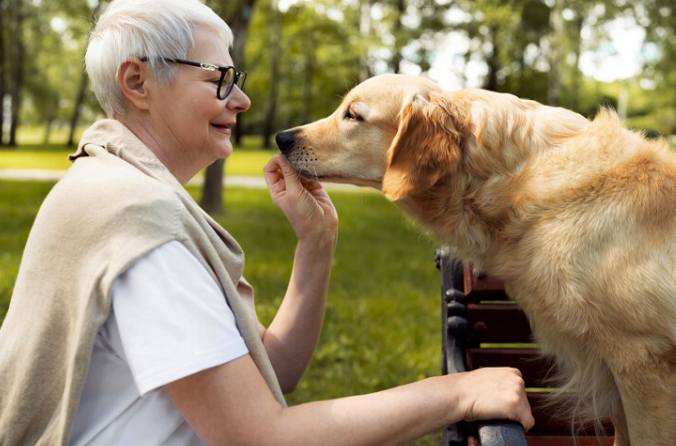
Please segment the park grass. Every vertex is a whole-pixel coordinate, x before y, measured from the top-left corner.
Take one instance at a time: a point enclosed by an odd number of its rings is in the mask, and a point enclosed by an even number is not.
[[[378,193],[330,191],[340,216],[340,232],[327,306],[325,327],[312,363],[298,388],[288,399],[290,404],[372,392],[438,374],[440,358],[439,280],[434,265],[435,243],[421,232]],[[226,213],[216,219],[240,242],[247,254],[245,276],[256,287],[256,301],[260,319],[266,324],[271,320],[284,292],[290,272],[295,238],[283,215],[271,202],[267,190],[227,188],[225,195]],[[5,316],[22,251],[31,224],[41,202],[54,183],[0,181],[0,320]],[[434,433],[412,444],[421,445],[439,445],[439,433]],[[190,194],[199,195],[198,188],[189,187]]]
[[[68,155],[74,152],[75,148],[69,148],[59,145],[44,146],[39,144],[33,145],[21,145],[16,148],[0,150],[0,169],[30,169],[65,170],[69,168],[71,163],[68,159]],[[231,156],[226,160],[225,167],[226,175],[235,176],[262,176],[263,167],[272,156],[279,152],[260,148],[254,143],[249,142],[246,146],[236,148]]]

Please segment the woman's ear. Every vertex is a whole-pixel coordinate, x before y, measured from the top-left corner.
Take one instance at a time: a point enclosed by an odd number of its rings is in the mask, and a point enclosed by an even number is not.
[[[461,104],[451,104],[450,99],[440,96],[429,101],[416,94],[401,110],[398,131],[388,151],[388,161],[382,184],[382,191],[389,200],[394,201],[401,200],[415,191],[420,191],[430,188],[444,175],[455,168],[460,160],[461,148],[468,126],[466,117],[467,109]]]
[[[129,102],[139,109],[144,110],[148,110],[148,91],[146,83],[148,79],[148,71],[146,65],[134,58],[130,58],[119,65],[117,75],[118,84],[122,92]]]

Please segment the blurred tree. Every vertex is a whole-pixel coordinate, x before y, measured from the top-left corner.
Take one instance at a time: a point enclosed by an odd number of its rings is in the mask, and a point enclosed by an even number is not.
[[[232,55],[236,65],[248,71],[247,94],[252,98],[252,109],[239,117],[232,141],[240,146],[242,133],[265,135],[269,142],[275,131],[325,116],[334,110],[345,91],[375,73],[403,71],[426,74],[436,59],[448,56],[439,52],[440,42],[451,34],[464,37],[453,41],[467,47],[463,55],[454,57],[451,70],[461,72],[471,63],[486,68],[482,86],[594,114],[599,102],[625,91],[629,97],[628,118],[652,115],[661,129],[676,131],[676,79],[676,26],[673,0],[442,0],[292,0],[283,2],[280,26],[276,28],[275,13],[271,0],[205,0],[232,28],[236,36]],[[92,120],[100,111],[82,73],[82,57],[93,12],[101,0],[72,0],[65,2],[30,0],[0,0],[0,96],[5,107],[0,107],[0,120],[6,124],[0,143],[8,144],[9,132],[16,138],[17,125],[45,125],[47,137],[52,126],[70,122],[73,134],[76,122]],[[646,30],[645,69],[639,79],[606,85],[584,77],[579,67],[583,52],[608,49],[607,23],[619,17],[630,17]],[[223,163],[219,162],[207,171],[207,190],[221,191]]]
[[[278,99],[277,110],[271,133],[324,116],[333,110],[348,87],[358,82],[360,62],[368,44],[359,37],[360,5],[342,5],[339,0],[323,0],[311,3],[301,2],[293,4],[283,11],[281,28],[282,32],[279,41],[282,53],[279,58],[279,67],[275,78],[272,74],[271,66],[274,48],[269,44],[274,21],[271,3],[267,1],[259,1],[251,27],[251,33],[257,37],[249,41],[246,48],[250,83],[247,92],[252,101],[252,108],[247,113],[247,133],[261,134],[266,121],[270,88],[273,83],[277,84]]]
[[[548,60],[549,66],[548,79],[547,102],[553,105],[557,105],[576,110],[588,115],[596,112],[580,104],[580,95],[583,87],[580,63],[583,47],[582,33],[587,29],[593,29],[596,36],[597,42],[603,42],[607,37],[604,25],[616,19],[627,10],[628,3],[614,0],[598,0],[591,2],[584,0],[556,0],[550,15],[549,56]],[[594,48],[585,48],[591,50]]]
[[[9,49],[6,43],[8,41],[5,37],[6,27],[5,28],[8,2],[0,1],[0,147],[5,144],[4,132],[5,114],[4,100],[7,89],[7,84],[6,80],[8,63],[6,55],[9,53]]]
[[[25,14],[23,0],[13,0],[10,4],[11,13],[13,18],[12,23],[11,36],[12,58],[10,66],[11,68],[11,82],[10,95],[11,101],[9,139],[7,145],[14,148],[17,144],[16,138],[19,123],[23,85],[24,65],[24,41],[23,30]]]
[[[676,7],[673,0],[646,0],[638,4],[632,4],[638,21],[646,30],[646,40],[648,44],[644,46],[643,55],[645,69],[643,75],[645,81],[655,92],[656,103],[652,112],[656,125],[663,133],[676,134]]]
[[[62,71],[55,72],[54,67],[64,66],[67,58],[64,53],[61,41],[61,36],[49,24],[51,16],[45,9],[41,8],[33,11],[29,18],[30,26],[26,26],[24,30],[24,37],[27,44],[27,52],[30,56],[25,58],[24,80],[23,84],[24,90],[21,122],[30,125],[45,125],[45,132],[44,143],[47,144],[52,125],[57,120],[62,91],[58,90],[57,86],[63,88]]]
[[[372,0],[360,0],[359,5],[359,35],[361,40],[368,41],[371,30],[371,14]],[[363,51],[359,56],[359,72],[358,81],[360,83],[371,77],[371,72],[368,61],[368,56],[366,51]]]
[[[89,8],[87,0],[73,0],[67,3],[24,1],[20,3],[20,21],[15,20],[15,4],[8,1],[0,2],[0,8],[3,12],[3,22],[2,37],[7,50],[3,50],[0,59],[8,57],[16,58],[17,48],[22,56],[20,65],[13,63],[6,67],[4,76],[0,76],[4,83],[4,93],[0,95],[9,103],[19,104],[20,108],[4,118],[5,122],[10,121],[10,129],[30,125],[45,125],[45,143],[49,135],[49,131],[54,123],[66,120],[66,113],[72,109],[76,82],[82,75],[82,49],[85,44],[90,21],[87,20]],[[87,111],[100,109],[87,90],[85,97]],[[8,15],[11,11],[12,19],[8,25]],[[18,101],[11,96],[19,96]],[[14,130],[14,143],[17,135]],[[91,112],[86,118],[91,119]]]
[[[267,105],[267,109],[263,124],[263,147],[267,149],[271,149],[271,139],[276,131],[275,124],[275,120],[277,112],[278,96],[278,86],[280,53],[282,50],[281,42],[282,30],[282,19],[277,0],[271,0],[271,10],[270,10],[272,17],[269,37],[270,53],[270,74],[269,95]]]
[[[83,104],[85,100],[88,84],[88,79],[84,67],[80,63],[81,69],[79,75],[79,82],[73,106],[73,110],[70,121],[69,133],[66,145],[71,146],[75,145],[75,134],[82,110]],[[89,23],[94,24],[105,2],[99,0],[95,0],[92,4],[87,3],[92,8],[89,12]],[[82,59],[84,61],[84,53]]]
[[[214,9],[231,28],[235,36],[234,43],[231,55],[235,63],[244,66],[245,60],[244,48],[246,44],[250,24],[256,0],[210,0],[207,4]],[[205,171],[205,179],[203,184],[200,205],[207,213],[214,215],[224,213],[223,196],[223,182],[225,167],[225,160],[221,159],[211,164]],[[242,117],[240,113],[232,143],[237,145],[240,141]]]
[[[561,106],[561,99],[563,95],[563,86],[562,73],[564,66],[566,42],[567,38],[563,14],[564,14],[565,0],[553,0],[553,4],[551,8],[549,22],[551,33],[549,41],[549,69],[547,97],[547,103],[554,106]]]
[[[392,58],[391,56],[390,67],[394,73],[400,73],[400,66],[403,59],[403,54],[402,54],[404,46],[408,41],[404,32],[405,28],[404,25],[405,15],[407,11],[407,4],[406,0],[394,0],[394,14],[392,30],[393,39]]]
[[[487,70],[482,87],[499,92],[508,88],[533,88],[538,84],[531,82],[520,84],[519,78],[530,75],[528,69],[537,63],[537,58],[529,60],[528,48],[539,47],[540,41],[548,31],[548,7],[540,0],[458,0],[452,5],[463,14],[456,14],[457,18],[451,21],[451,26],[465,33],[469,43],[465,56],[465,61],[481,59],[485,62]]]

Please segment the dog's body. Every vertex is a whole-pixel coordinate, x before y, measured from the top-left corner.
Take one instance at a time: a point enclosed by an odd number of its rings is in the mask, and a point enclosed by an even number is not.
[[[615,113],[603,110],[592,122],[571,111],[482,90],[444,91],[433,82],[417,77],[386,75],[370,79],[351,90],[335,113],[322,120],[281,133],[277,138],[281,151],[303,176],[378,188],[432,234],[457,249],[480,270],[504,280],[507,290],[525,311],[544,350],[555,355],[568,378],[567,388],[576,390],[580,398],[576,413],[593,418],[611,417],[615,425],[617,445],[652,446],[673,444],[676,438],[676,156],[664,142],[648,140],[622,127]]]

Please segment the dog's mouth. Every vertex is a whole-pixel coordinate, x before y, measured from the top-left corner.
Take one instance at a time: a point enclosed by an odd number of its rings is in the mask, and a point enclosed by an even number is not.
[[[291,163],[295,170],[298,175],[302,178],[309,180],[327,182],[348,182],[346,181],[340,181],[340,177],[330,175],[326,175],[320,174],[313,170],[297,166],[293,163]]]
[[[322,180],[322,175],[318,174],[315,169],[310,167],[311,161],[305,156],[299,156],[295,154],[283,153],[284,157],[295,170],[298,175],[306,179],[315,180]]]
[[[382,184],[382,180],[378,179],[347,176],[343,174],[332,172],[328,173],[318,171],[317,169],[307,157],[300,157],[287,154],[283,155],[294,168],[299,176],[307,180],[318,181],[326,183],[333,183],[348,184],[363,187],[369,187],[381,189]]]
[[[304,169],[300,169],[296,168],[296,172],[297,172],[299,176],[305,179],[312,180],[323,181],[329,178],[323,175],[320,175],[315,172],[312,172],[308,170]]]
[[[382,181],[370,179],[327,174],[325,175],[319,174],[315,172],[304,169],[295,169],[299,176],[305,179],[327,183],[331,183],[348,184],[363,187],[370,187],[378,189],[381,189]]]

